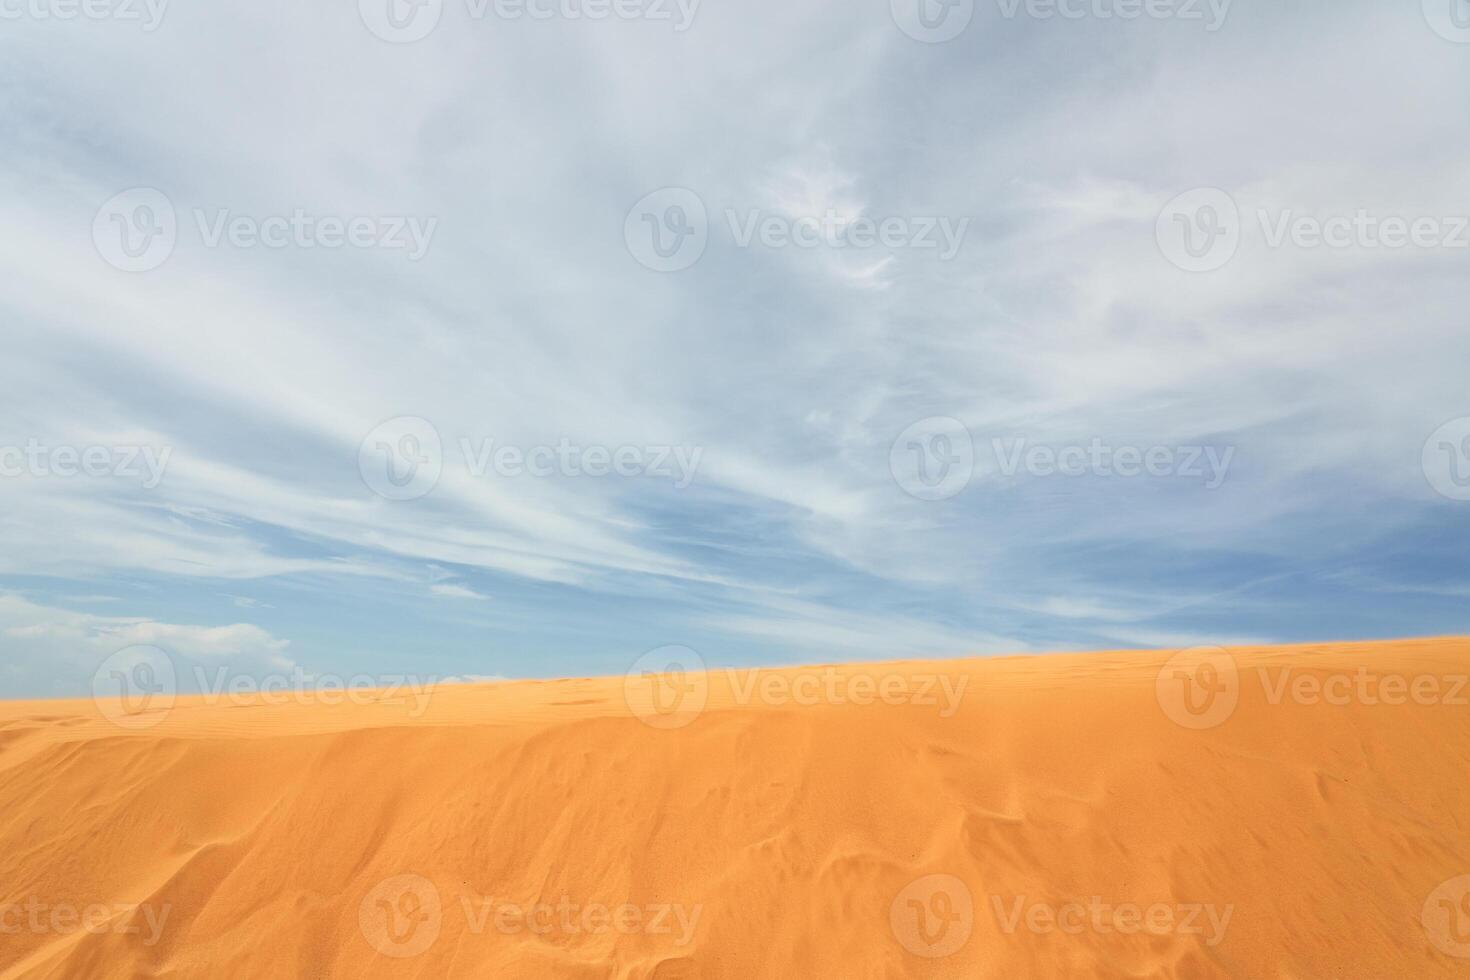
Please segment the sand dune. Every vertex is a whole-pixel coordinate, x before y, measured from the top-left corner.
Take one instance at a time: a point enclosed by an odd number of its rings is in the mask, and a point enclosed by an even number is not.
[[[0,977],[823,978],[1216,978],[1388,980],[1470,976],[1470,639],[1193,652],[1117,653],[441,687],[421,703],[397,693],[369,704],[176,702],[143,725],[118,727],[90,701],[0,705]]]

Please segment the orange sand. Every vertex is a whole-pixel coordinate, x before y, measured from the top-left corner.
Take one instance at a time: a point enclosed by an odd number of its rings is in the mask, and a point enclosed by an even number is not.
[[[1166,663],[1172,653],[1107,653],[770,671],[755,677],[718,671],[664,684],[659,714],[641,677],[438,687],[420,713],[399,697],[364,705],[177,703],[149,728],[117,728],[89,701],[0,704],[0,977],[683,978],[1204,978],[1406,980],[1470,976],[1470,690],[1470,639],[1256,649]]]

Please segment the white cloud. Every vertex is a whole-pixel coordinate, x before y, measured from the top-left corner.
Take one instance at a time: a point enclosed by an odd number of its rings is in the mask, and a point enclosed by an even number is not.
[[[92,671],[115,651],[134,645],[158,646],[181,660],[224,662],[240,668],[263,667],[286,670],[295,664],[287,653],[290,643],[253,624],[237,623],[215,627],[161,622],[142,617],[104,616],[38,604],[16,593],[0,593],[0,644],[4,665],[0,675],[16,690],[49,690],[54,694],[81,695],[87,692]],[[52,683],[46,688],[37,684],[39,678],[49,678]]]
[[[451,599],[460,599],[484,601],[489,600],[490,596],[481,594],[467,587],[449,583],[442,583],[431,586],[431,594],[437,597]]]

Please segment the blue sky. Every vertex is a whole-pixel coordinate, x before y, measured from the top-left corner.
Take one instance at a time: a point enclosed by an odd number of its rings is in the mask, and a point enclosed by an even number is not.
[[[994,0],[909,10],[913,1],[704,3],[622,18],[477,16],[466,0],[431,0],[432,31],[401,44],[362,3],[162,6],[157,22],[11,17],[0,40],[0,213],[5,220],[0,373],[0,515],[0,696],[84,696],[101,661],[132,643],[236,671],[528,677],[623,673],[645,650],[682,643],[719,665],[1465,633],[1469,592],[1470,437],[1470,281],[1455,219],[1470,213],[1469,132],[1458,104],[1470,81],[1470,40],[1434,1],[1199,5],[1207,16],[1108,17],[1109,0],[1049,18]],[[1271,240],[1273,227],[1359,215],[1433,223],[1423,246]],[[1189,230],[1208,233],[1202,188],[1225,192],[1235,243],[1194,272],[1168,236],[1182,194]],[[1158,453],[1158,471],[1125,475],[1082,456],[1090,447]],[[58,475],[57,447],[106,449],[106,473]],[[628,474],[587,475],[587,447],[627,451]],[[547,462],[547,475],[484,464],[500,446]],[[134,229],[157,229],[165,252],[118,252]],[[363,227],[362,244],[332,244],[322,220]],[[953,15],[951,40],[912,36]],[[127,453],[166,461],[155,482]],[[640,228],[679,246],[664,260]],[[576,449],[577,471],[552,458],[558,445]],[[888,219],[890,238],[860,241]],[[284,229],[298,212],[317,230]]]

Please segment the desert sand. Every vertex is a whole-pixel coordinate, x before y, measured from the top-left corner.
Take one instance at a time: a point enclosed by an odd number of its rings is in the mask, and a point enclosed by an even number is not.
[[[1120,652],[435,687],[423,701],[384,691],[365,703],[183,699],[125,726],[89,700],[0,704],[0,977],[9,978],[813,978],[1205,978],[1403,980],[1470,977],[1470,639],[1203,651]]]

